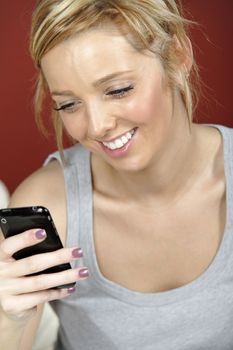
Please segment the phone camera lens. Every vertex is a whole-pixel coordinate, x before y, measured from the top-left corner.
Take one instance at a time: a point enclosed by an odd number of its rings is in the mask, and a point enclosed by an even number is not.
[[[2,218],[1,221],[2,224],[6,224],[7,222],[8,221],[4,218]]]

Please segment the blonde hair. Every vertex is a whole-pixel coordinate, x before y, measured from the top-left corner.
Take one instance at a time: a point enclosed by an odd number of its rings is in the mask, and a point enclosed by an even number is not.
[[[180,2],[173,0],[39,0],[33,14],[32,21],[30,43],[30,51],[33,59],[39,71],[38,79],[35,97],[35,104],[36,120],[40,128],[45,131],[42,116],[43,103],[47,88],[46,81],[40,68],[41,64],[41,60],[46,53],[64,40],[73,35],[82,31],[105,24],[110,21],[129,34],[133,39],[131,43],[138,50],[150,50],[160,57],[162,63],[169,83],[171,87],[176,88],[180,91],[190,121],[192,120],[194,101],[197,102],[197,96],[194,82],[198,82],[198,70],[194,60],[191,70],[188,75],[186,71],[180,68],[180,61],[182,56],[187,48],[187,27],[191,22],[183,17]],[[58,148],[62,153],[63,147],[63,129],[62,122],[57,112],[53,111],[53,123],[56,135]],[[178,46],[174,44],[174,36],[179,44]],[[153,41],[156,45],[151,45]]]

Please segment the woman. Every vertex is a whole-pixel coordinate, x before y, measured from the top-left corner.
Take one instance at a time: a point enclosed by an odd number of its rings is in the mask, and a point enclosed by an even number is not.
[[[49,156],[44,166],[22,183],[12,197],[10,206],[44,205],[51,211],[65,248],[53,253],[39,255],[16,262],[11,258],[14,252],[44,239],[45,233],[38,228],[0,242],[0,296],[2,311],[1,346],[10,349],[31,349],[44,301],[50,301],[60,320],[60,329],[56,349],[146,349],[186,349],[232,349],[233,300],[231,263],[233,258],[232,221],[230,214],[232,203],[232,164],[231,149],[232,131],[226,127],[209,125],[198,125],[192,122],[193,102],[192,80],[196,70],[190,41],[185,30],[187,22],[180,14],[175,0],[142,1],[40,0],[34,11],[31,36],[31,53],[39,71],[36,106],[39,119],[45,90],[49,93],[53,102],[53,114],[59,152]],[[72,261],[73,270],[63,273],[29,277],[24,276],[57,264]],[[67,150],[62,150],[62,128],[75,144]],[[77,280],[77,288],[57,290],[52,288],[59,284],[63,285]]]

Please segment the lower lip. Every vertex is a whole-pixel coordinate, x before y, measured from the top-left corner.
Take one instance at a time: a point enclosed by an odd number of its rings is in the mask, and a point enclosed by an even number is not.
[[[100,144],[102,148],[106,154],[112,157],[120,157],[125,156],[128,152],[132,144],[137,131],[135,128],[135,131],[131,139],[122,147],[118,149],[112,150],[108,148],[101,143]]]

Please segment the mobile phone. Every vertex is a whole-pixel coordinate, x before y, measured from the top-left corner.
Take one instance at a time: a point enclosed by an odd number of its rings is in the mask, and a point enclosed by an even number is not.
[[[45,230],[47,235],[45,239],[41,242],[35,245],[28,247],[24,248],[13,254],[13,256],[16,260],[21,259],[37,254],[55,251],[59,249],[64,248],[58,234],[54,223],[51,215],[48,209],[42,206],[30,206],[32,207],[8,208],[4,209],[0,209],[0,226],[4,236],[6,238],[19,234],[27,230],[36,228]],[[51,267],[47,269],[30,275],[31,276],[42,274],[54,273],[59,272],[66,270],[71,269],[70,263],[66,263]],[[56,288],[69,288],[74,286],[76,282],[64,285],[54,287]]]

